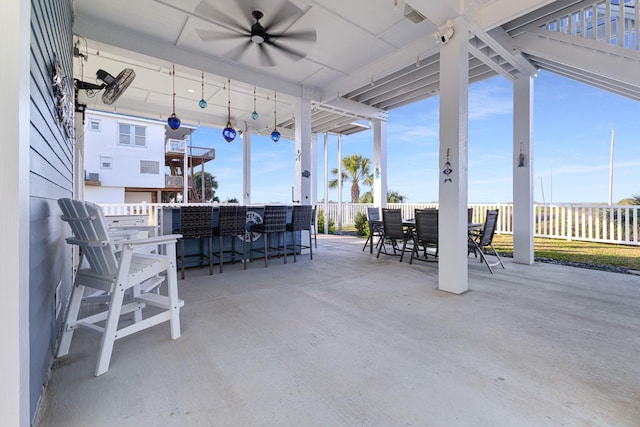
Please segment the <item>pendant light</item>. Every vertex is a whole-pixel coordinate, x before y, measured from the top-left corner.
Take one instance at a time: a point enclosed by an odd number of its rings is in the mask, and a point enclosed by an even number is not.
[[[223,136],[225,140],[229,143],[233,141],[234,140],[236,136],[236,132],[233,128],[230,121],[230,79],[228,79],[227,90],[228,88],[228,120],[226,126],[223,130]]]
[[[281,135],[276,126],[277,124],[277,119],[276,115],[277,111],[276,96],[276,92],[274,92],[274,128],[271,134],[271,138],[274,142],[278,142],[280,138]]]
[[[205,99],[204,98],[204,74],[202,71],[201,95],[201,99],[199,102],[199,107],[203,109],[207,107],[207,103]]]
[[[259,117],[259,115],[257,111],[256,110],[256,87],[254,86],[253,94],[254,96],[253,103],[254,101],[254,107],[253,111],[251,115],[253,120],[257,120]]]
[[[181,122],[179,118],[176,116],[175,109],[175,99],[176,95],[175,90],[175,65],[173,65],[172,68],[173,90],[173,111],[171,115],[169,117],[167,121],[168,124],[171,129],[176,130],[180,127]]]

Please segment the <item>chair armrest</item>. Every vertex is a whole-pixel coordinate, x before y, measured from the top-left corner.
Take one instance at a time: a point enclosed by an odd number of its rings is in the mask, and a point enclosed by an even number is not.
[[[169,235],[165,235],[140,239],[134,239],[123,241],[117,243],[131,247],[133,247],[156,245],[174,243],[179,239],[182,238],[182,234],[171,234]]]

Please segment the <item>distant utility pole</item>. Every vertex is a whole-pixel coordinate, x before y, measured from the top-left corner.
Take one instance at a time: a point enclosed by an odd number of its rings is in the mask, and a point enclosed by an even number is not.
[[[614,130],[612,127],[611,134],[610,154],[609,175],[609,188],[608,205],[612,206],[612,200],[613,178],[613,169],[614,147]]]

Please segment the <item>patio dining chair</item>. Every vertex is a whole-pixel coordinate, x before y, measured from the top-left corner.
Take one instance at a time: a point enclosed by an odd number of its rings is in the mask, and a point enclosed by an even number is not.
[[[493,266],[501,265],[504,270],[505,267],[499,255],[493,246],[492,241],[497,227],[498,209],[487,210],[486,218],[482,230],[475,232],[470,232],[468,242],[468,254],[473,252],[476,257],[480,254],[480,262],[484,262],[487,266],[490,272],[493,274]],[[487,256],[491,256],[496,259],[490,262]]]
[[[362,249],[363,252],[369,244],[370,248],[370,252],[372,255],[374,244],[374,239],[377,238],[377,242],[375,244],[376,248],[380,244],[380,240],[383,236],[382,225],[380,222],[380,217],[379,208],[375,207],[368,207],[367,210],[367,215],[369,230],[369,235]]]
[[[176,264],[176,242],[180,235],[169,235],[147,238],[126,239],[122,235],[116,240],[111,237],[101,208],[93,203],[65,198],[57,200],[62,212],[62,220],[70,225],[73,237],[67,238],[67,243],[79,246],[82,256],[74,281],[71,297],[65,319],[63,331],[56,356],[61,357],[68,354],[75,329],[82,327],[98,332],[102,335],[95,375],[99,376],[108,370],[115,341],[166,321],[170,322],[171,339],[178,339],[181,334],[180,329],[179,312],[184,302],[178,299]],[[166,293],[141,291],[148,282],[166,281]],[[83,307],[92,309],[82,311],[84,317],[78,317]],[[141,250],[149,247],[155,248],[151,251]],[[164,250],[156,251],[159,245]]]
[[[438,209],[415,209],[414,215],[415,219],[414,244],[409,264],[412,264],[413,259],[425,261],[429,261],[429,249],[433,254],[433,260],[436,260],[438,256]],[[424,259],[419,256],[420,248],[422,248]]]
[[[382,217],[383,227],[381,240],[378,246],[377,258],[379,258],[380,253],[384,248],[385,254],[392,255],[397,255],[400,251],[400,262],[402,262],[405,251],[406,253],[408,241],[413,240],[413,231],[410,229],[403,226],[402,214],[401,209],[390,209],[382,208]],[[390,243],[393,253],[387,252],[385,244]],[[399,245],[400,241],[402,244],[401,248]]]

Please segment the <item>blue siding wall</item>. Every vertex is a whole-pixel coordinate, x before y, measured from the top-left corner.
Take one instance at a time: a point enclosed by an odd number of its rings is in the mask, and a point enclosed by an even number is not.
[[[29,296],[30,372],[30,408],[33,421],[52,362],[64,310],[56,317],[55,291],[58,284],[62,282],[62,301],[66,302],[71,288],[71,252],[64,240],[67,233],[57,205],[57,198],[72,196],[73,147],[71,138],[65,131],[59,121],[52,84],[54,58],[58,59],[68,84],[72,84],[72,9],[70,0],[33,0],[31,15],[31,48],[30,167],[30,247],[29,259],[30,271]]]

